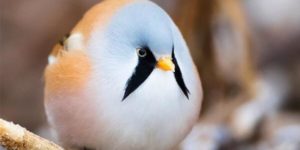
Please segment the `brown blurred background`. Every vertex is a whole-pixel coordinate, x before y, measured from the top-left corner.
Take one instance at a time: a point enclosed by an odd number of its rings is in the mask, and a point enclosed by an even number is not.
[[[241,149],[245,148],[256,149],[283,148],[300,149],[300,33],[300,4],[298,0],[253,0],[249,1],[243,0],[154,0],[170,14],[184,34],[200,73],[204,89],[204,100],[200,121],[193,131],[199,137],[197,141],[189,140],[196,137],[189,136],[184,145],[189,145],[195,149],[199,149],[197,142],[205,149]],[[43,70],[47,63],[47,56],[56,42],[71,30],[87,9],[100,1],[98,0],[0,0],[0,117],[19,124],[36,133],[48,137],[47,123],[43,105]],[[203,129],[208,129],[204,133]]]

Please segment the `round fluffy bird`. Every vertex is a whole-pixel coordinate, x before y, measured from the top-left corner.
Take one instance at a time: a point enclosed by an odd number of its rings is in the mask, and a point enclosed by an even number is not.
[[[201,83],[187,46],[178,28],[164,10],[152,2],[144,0],[106,0],[91,8],[66,38],[55,46],[49,58],[49,63],[45,72],[45,106],[48,119],[62,145],[68,149],[117,150],[172,150],[184,139],[198,118],[202,99],[202,92]]]

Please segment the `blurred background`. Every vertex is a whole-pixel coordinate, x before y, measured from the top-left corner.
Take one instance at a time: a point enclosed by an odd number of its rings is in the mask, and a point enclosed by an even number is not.
[[[199,71],[203,83],[204,93],[204,99],[199,122],[193,129],[182,144],[182,149],[189,150],[247,149],[262,150],[268,149],[285,150],[300,150],[300,4],[299,0],[185,0],[153,0],[170,14],[183,33]],[[43,105],[43,71],[47,63],[47,56],[55,43],[71,30],[89,8],[100,1],[98,0],[0,0],[0,118],[15,122],[44,137],[51,139]]]

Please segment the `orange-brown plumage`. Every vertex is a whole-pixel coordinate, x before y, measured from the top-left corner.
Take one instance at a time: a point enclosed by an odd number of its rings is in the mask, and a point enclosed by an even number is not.
[[[86,83],[91,71],[91,65],[88,57],[84,51],[76,50],[75,51],[67,52],[62,51],[60,52],[61,54],[57,56],[56,61],[55,63],[50,65],[47,67],[45,72],[46,86],[45,90],[46,94],[59,92],[59,91],[63,90],[64,92],[80,90],[85,84]]]
[[[83,49],[77,50],[66,50],[63,45],[57,44],[55,45],[50,55],[56,59],[55,63],[48,65],[45,71],[45,76],[46,82],[45,91],[46,95],[50,93],[54,94],[62,90],[66,91],[70,91],[79,90],[84,86],[87,81],[91,71],[91,66],[90,61],[87,54],[85,50],[86,44],[90,38],[90,34],[93,30],[94,26],[100,27],[105,25],[118,8],[134,0],[107,0],[103,2],[96,5],[89,10],[71,32],[70,36],[75,33],[81,34],[83,38]]]

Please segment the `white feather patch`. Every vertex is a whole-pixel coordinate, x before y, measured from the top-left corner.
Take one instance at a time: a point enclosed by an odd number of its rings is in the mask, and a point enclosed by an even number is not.
[[[49,55],[48,58],[48,64],[54,64],[56,61],[56,57],[52,55]]]
[[[75,50],[82,49],[83,47],[83,38],[81,33],[75,33],[71,35],[70,36],[67,40],[66,43],[66,48],[64,48],[70,51],[71,50]]]

